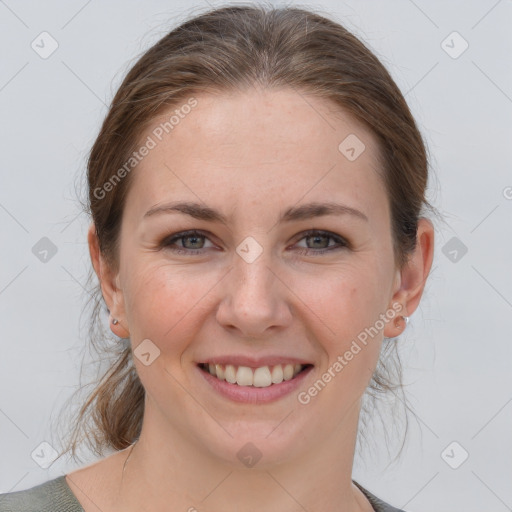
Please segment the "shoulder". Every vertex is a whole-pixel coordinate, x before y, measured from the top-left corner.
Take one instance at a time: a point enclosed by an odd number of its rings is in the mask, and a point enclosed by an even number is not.
[[[354,480],[352,480],[355,485],[361,490],[368,500],[376,512],[407,512],[397,508],[383,501],[374,495]]]
[[[25,490],[3,494],[0,494],[0,512],[84,512],[82,507],[70,489],[65,480],[65,476],[61,476],[54,479]]]

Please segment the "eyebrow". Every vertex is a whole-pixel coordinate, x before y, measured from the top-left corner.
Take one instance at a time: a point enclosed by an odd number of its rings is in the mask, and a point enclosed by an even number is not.
[[[362,212],[349,206],[333,202],[314,202],[303,205],[289,208],[283,213],[278,222],[288,222],[308,219],[321,216],[332,215],[350,215],[368,222],[368,217]],[[215,222],[220,222],[226,224],[228,221],[227,217],[217,210],[201,204],[193,202],[173,202],[155,206],[146,212],[143,218],[149,217],[160,214],[181,213],[188,215],[196,219],[201,220]]]

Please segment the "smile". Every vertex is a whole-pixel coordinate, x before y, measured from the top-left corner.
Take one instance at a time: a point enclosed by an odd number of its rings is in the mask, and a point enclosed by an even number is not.
[[[270,366],[260,366],[256,367],[238,366],[230,364],[206,363],[196,364],[198,375],[210,391],[213,391],[216,395],[234,402],[249,404],[267,404],[297,393],[297,389],[302,386],[314,368],[314,364],[274,364]],[[210,364],[212,364],[213,375],[210,371]]]

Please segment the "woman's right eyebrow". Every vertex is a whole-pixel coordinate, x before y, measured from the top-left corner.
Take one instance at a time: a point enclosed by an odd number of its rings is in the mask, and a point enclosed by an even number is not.
[[[217,222],[227,223],[227,218],[217,210],[199,203],[180,201],[178,202],[172,202],[154,206],[144,214],[143,220],[144,219],[155,215],[177,213],[182,213],[190,216],[196,219]]]
[[[368,217],[361,211],[347,205],[334,202],[313,202],[307,204],[288,208],[282,215],[278,222],[287,222],[310,219],[315,217],[331,215],[351,215],[355,217],[368,222]],[[219,211],[209,206],[194,202],[181,201],[177,201],[154,206],[147,211],[144,215],[143,219],[156,215],[164,214],[181,213],[188,215],[196,219],[205,221],[227,223],[229,219]]]

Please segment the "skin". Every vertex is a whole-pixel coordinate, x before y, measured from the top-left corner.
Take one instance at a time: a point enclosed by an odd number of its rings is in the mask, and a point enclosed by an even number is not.
[[[403,308],[399,315],[412,315],[419,303],[433,259],[434,229],[429,219],[419,219],[417,247],[407,266],[399,272],[393,257],[389,203],[377,168],[378,146],[370,131],[327,101],[286,89],[270,91],[253,89],[235,94],[197,94],[198,105],[137,166],[122,218],[119,270],[110,269],[100,254],[93,224],[88,237],[91,257],[109,311],[120,323],[110,327],[119,337],[130,337],[133,349],[148,338],[160,349],[160,354],[148,367],[134,356],[135,366],[146,391],[143,429],[122,473],[130,448],[67,475],[68,483],[86,510],[167,510],[281,511],[314,510],[355,512],[374,510],[351,480],[361,398],[376,367],[383,337],[396,337],[404,331],[404,321],[391,321],[306,405],[299,403],[295,392],[267,405],[235,403],[213,392],[198,373],[196,362],[222,354],[287,354],[308,360],[315,366],[299,390],[306,390],[348,349],[355,338],[395,304]],[[351,215],[330,215],[278,224],[279,215],[290,206],[328,200],[346,204],[366,214],[368,222]],[[226,224],[195,219],[179,212],[142,218],[151,207],[179,199],[199,202],[219,210],[229,218]],[[175,249],[199,248],[201,255],[181,255],[159,244],[164,238],[189,229],[202,230],[205,238],[183,238],[174,243]],[[350,134],[356,134],[367,148],[355,161],[349,161],[337,147]],[[263,247],[263,253],[250,264],[235,252],[238,245],[250,235]],[[314,227],[347,239],[349,246],[318,255],[321,248],[338,246],[336,238],[308,239],[303,232]],[[248,442],[255,444],[263,456],[253,468],[246,468],[236,454]],[[167,115],[155,120],[142,138],[142,142]]]

